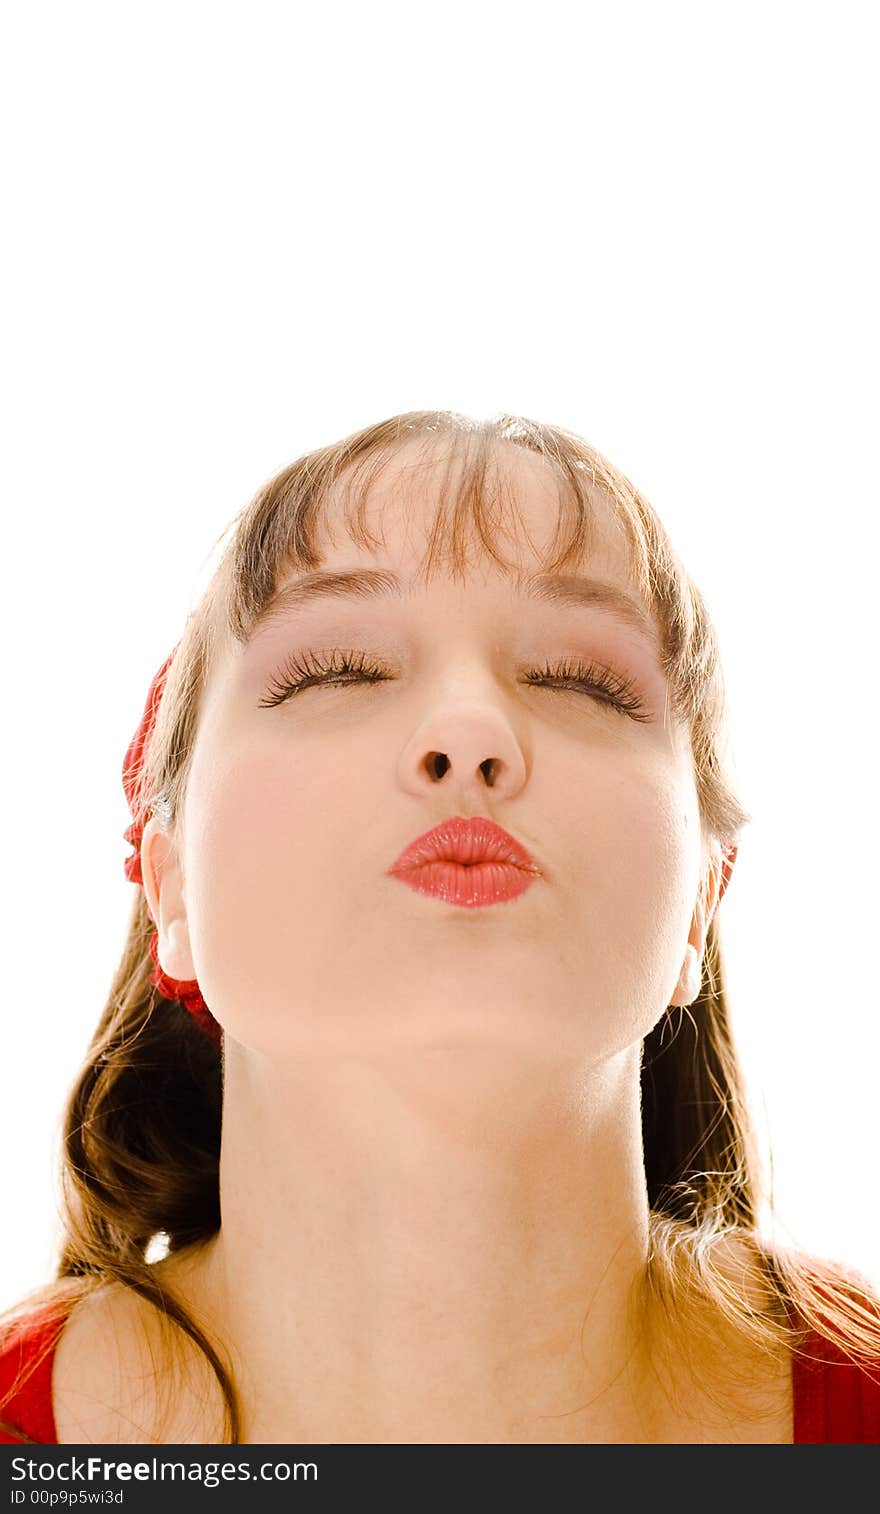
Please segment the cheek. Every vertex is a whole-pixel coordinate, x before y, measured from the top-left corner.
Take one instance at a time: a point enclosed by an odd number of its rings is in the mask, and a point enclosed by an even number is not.
[[[283,763],[277,754],[247,752],[231,747],[228,760],[192,774],[186,803],[186,897],[191,944],[199,968],[198,977],[208,1003],[217,1005],[222,1019],[240,1012],[242,1006],[265,1000],[269,987],[286,983],[291,964],[316,929],[316,901],[327,892],[314,878],[314,861],[321,856],[325,829],[324,812],[330,787],[329,775],[317,772],[288,752]]]
[[[579,880],[587,907],[602,919],[624,956],[636,954],[645,962],[663,959],[687,938],[700,862],[700,829],[694,789],[663,764],[646,764],[639,769],[606,774],[605,782],[589,790],[578,807],[579,835],[573,837],[572,876]]]
[[[607,822],[605,855],[609,858],[606,879],[596,882],[609,941],[613,944],[607,960],[613,963],[615,983],[610,989],[626,1012],[617,1028],[625,1043],[648,1034],[670,1001],[681,970],[692,919],[699,876],[701,841],[695,796],[688,786],[674,783],[667,772],[664,779],[627,788]]]
[[[321,800],[314,792],[314,774],[288,756],[286,763],[239,753],[238,761],[201,779],[193,775],[187,803],[188,876],[200,897],[206,891],[228,899],[239,892],[243,901],[270,888],[275,880],[301,849],[308,852],[311,840],[320,825]]]
[[[338,757],[322,743],[321,749],[293,751],[289,743],[276,750],[241,750],[231,753],[226,763],[191,773],[186,812],[188,902],[191,910],[222,926],[250,912],[265,923],[274,908],[290,918],[290,909],[307,910],[319,883],[326,883],[332,895],[340,888],[340,871],[352,849],[364,852],[364,834],[371,829],[365,818],[376,815],[375,791],[369,791],[365,768],[340,747]],[[384,857],[377,853],[377,868]]]
[[[616,832],[617,865],[622,876],[634,885],[640,880],[648,894],[666,894],[682,871],[686,872],[690,849],[690,827],[686,797],[674,786],[666,782],[646,783],[630,788],[625,796],[621,796],[611,823]]]
[[[686,867],[699,845],[699,825],[695,792],[687,774],[669,762],[666,752],[629,753],[617,750],[593,759],[566,785],[564,809],[573,827],[567,833],[589,871],[593,852],[600,859],[609,881],[630,886],[642,879],[649,893],[666,884],[684,860]]]

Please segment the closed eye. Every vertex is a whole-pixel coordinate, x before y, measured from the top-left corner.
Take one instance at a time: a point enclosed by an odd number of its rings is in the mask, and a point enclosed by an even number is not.
[[[311,687],[390,681],[393,676],[388,670],[362,653],[335,651],[328,660],[309,652],[302,660],[293,655],[271,684],[266,698],[259,701],[259,707],[275,707]],[[650,718],[632,683],[600,665],[569,658],[558,664],[547,663],[543,667],[528,670],[524,682],[539,687],[553,686],[564,691],[584,692],[602,696],[600,701],[640,722],[647,722]]]

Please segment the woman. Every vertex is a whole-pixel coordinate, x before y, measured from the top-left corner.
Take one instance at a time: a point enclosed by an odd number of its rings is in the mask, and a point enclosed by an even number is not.
[[[240,516],[214,577],[155,681],[124,771],[133,817],[128,875],[139,884],[124,956],[65,1117],[66,1237],[55,1284],[30,1296],[8,1324],[6,1421],[11,1439],[139,1443],[780,1442],[841,1437],[815,1416],[829,1380],[856,1395],[842,1438],[880,1438],[880,1301],[858,1274],[763,1242],[757,1233],[760,1179],[724,992],[718,914],[747,816],[725,770],[725,708],[717,643],[705,606],[648,503],[590,446],[560,429],[510,417],[480,424],[446,412],[400,415],[302,458],[270,482]]]

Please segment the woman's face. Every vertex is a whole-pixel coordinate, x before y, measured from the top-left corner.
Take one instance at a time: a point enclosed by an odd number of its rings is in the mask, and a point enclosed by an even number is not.
[[[409,458],[403,448],[373,488],[367,522],[386,542],[376,553],[351,544],[341,524],[326,547],[322,569],[384,569],[401,576],[403,596],[333,596],[282,609],[258,628],[245,649],[229,643],[206,689],[184,808],[183,889],[188,941],[194,974],[217,1019],[238,1042],[269,1052],[378,1058],[415,1050],[501,1055],[598,1061],[645,1037],[672,999],[685,955],[704,857],[688,737],[673,725],[656,643],[600,605],[572,607],[528,596],[503,569],[482,558],[462,583],[440,572],[407,595],[406,586],[422,559],[436,495],[431,472],[416,470],[404,496],[393,488]],[[409,841],[445,819],[486,815],[511,833],[535,859],[541,875],[513,900],[472,909],[417,892],[386,871]],[[539,574],[558,519],[556,485],[539,458],[510,446],[500,455],[529,536],[503,548],[524,574]],[[348,681],[312,686],[272,705],[290,659],[310,667],[342,651],[383,669],[384,681]],[[536,672],[566,664],[598,664],[630,684],[645,719],[620,711],[600,693],[534,680]],[[610,512],[584,572],[637,599]]]

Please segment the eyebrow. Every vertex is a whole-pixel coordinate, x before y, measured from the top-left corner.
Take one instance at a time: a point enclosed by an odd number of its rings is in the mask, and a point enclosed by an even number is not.
[[[413,590],[405,588],[399,576],[391,570],[362,569],[358,570],[314,570],[281,587],[267,602],[256,616],[246,639],[247,645],[275,622],[298,610],[327,599],[402,598]],[[602,580],[564,574],[537,574],[525,579],[522,592],[533,601],[564,608],[599,608],[611,613],[621,622],[647,639],[656,651],[658,644],[657,628],[647,609],[623,590]]]

